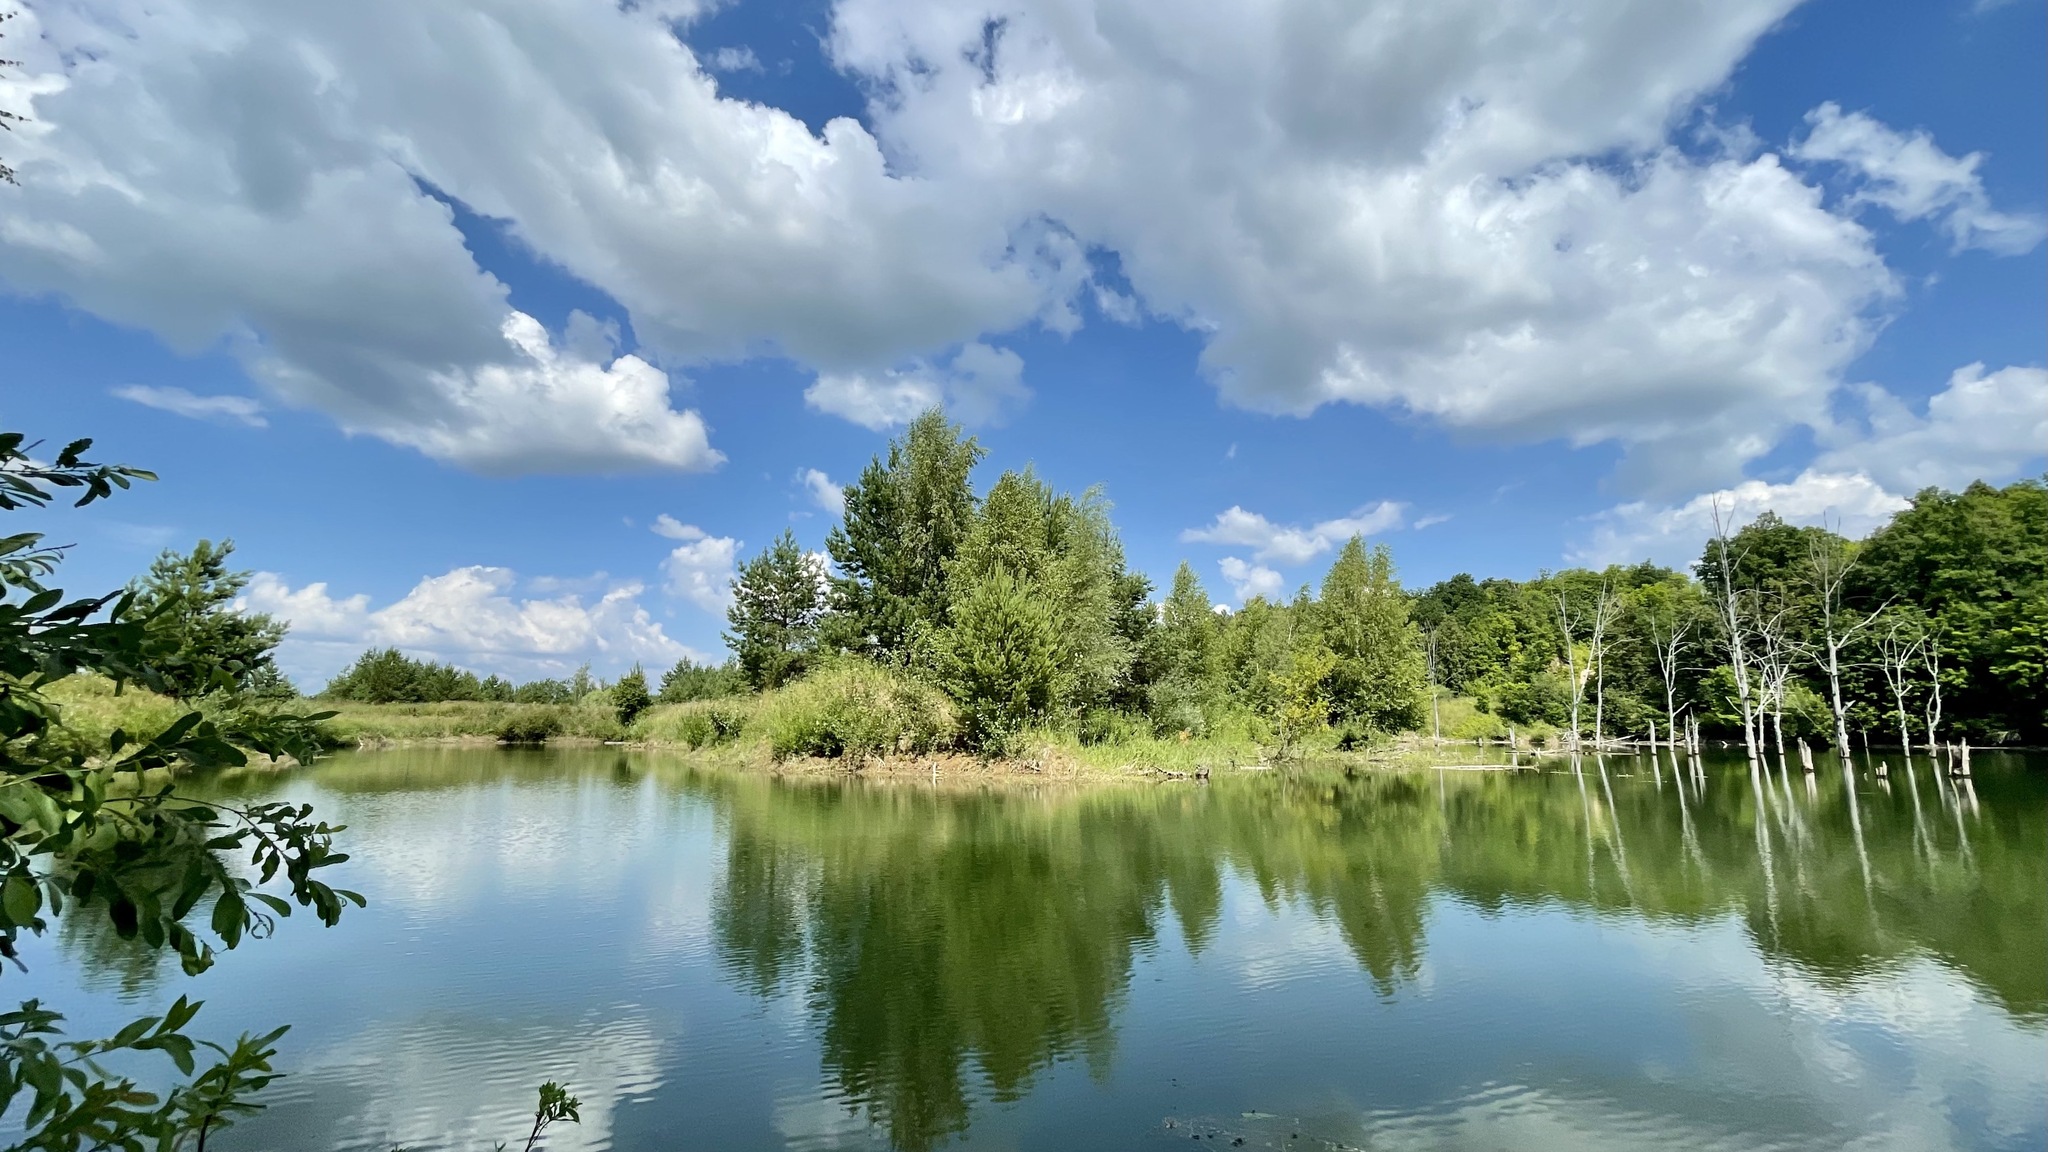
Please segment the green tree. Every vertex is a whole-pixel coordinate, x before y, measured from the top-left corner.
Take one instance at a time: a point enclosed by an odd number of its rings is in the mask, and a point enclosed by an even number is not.
[[[1185,561],[1177,569],[1170,594],[1161,605],[1148,659],[1151,674],[1150,711],[1155,727],[1164,732],[1189,731],[1202,735],[1221,692],[1221,626],[1206,592],[1192,568]]]
[[[231,571],[227,562],[234,549],[233,541],[200,541],[188,555],[165,550],[136,585],[135,609],[145,617],[161,648],[157,666],[172,696],[185,700],[216,690],[246,691],[265,669],[275,672],[272,653],[285,635],[285,627],[266,615],[240,612],[233,605],[250,580],[248,571]]]
[[[2048,699],[2041,675],[2044,621],[2048,621],[2048,482],[2029,478],[1999,489],[1979,482],[1958,493],[1928,488],[1864,544],[1851,580],[1863,606],[1910,605],[1925,615],[1945,654],[1944,707],[1952,727],[1979,740],[2017,739],[2034,743],[2048,738]]]
[[[700,665],[685,656],[664,674],[656,698],[660,703],[677,703],[727,697],[744,690],[745,684],[736,665],[730,662],[723,665]]]
[[[640,665],[636,664],[610,690],[614,709],[621,725],[628,726],[653,703],[645,675]]]
[[[1413,728],[1421,723],[1426,664],[1415,625],[1409,620],[1409,604],[1393,574],[1391,553],[1383,544],[1368,551],[1356,535],[1341,550],[1324,581],[1315,614],[1322,642],[1335,658],[1330,687],[1334,714],[1382,732]]]
[[[854,484],[846,486],[844,520],[828,537],[827,549],[839,572],[832,580],[830,601],[833,612],[828,639],[830,646],[891,660],[904,656],[918,621],[942,627],[948,611],[947,564],[974,523],[975,503],[969,476],[985,451],[935,408],[922,414],[889,446],[886,459],[874,458]]]
[[[1055,708],[1070,715],[1109,702],[1128,681],[1135,655],[1126,618],[1130,585],[1118,539],[1099,493],[1091,491],[1079,497],[1057,495],[1029,469],[1005,473],[991,489],[948,569],[948,581],[977,587],[998,568],[1008,571],[1024,594],[1042,602],[1056,632],[1056,656],[1064,672]]]
[[[1270,674],[1273,684],[1270,705],[1279,741],[1278,755],[1285,757],[1292,754],[1303,737],[1328,726],[1333,710],[1331,684],[1341,664],[1340,658],[1317,638],[1294,651],[1283,670]]]
[[[1047,601],[1002,564],[965,576],[955,585],[950,626],[929,633],[930,661],[941,684],[961,707],[967,738],[975,748],[1000,752],[1012,735],[1045,718],[1064,693],[1067,674],[1059,659],[1060,634]]]
[[[816,651],[818,625],[824,607],[817,564],[799,548],[792,532],[786,530],[765,551],[742,566],[732,585],[735,600],[727,614],[731,629],[724,637],[736,656],[741,675],[756,690],[772,689],[801,675]]]
[[[148,740],[117,731],[98,748],[63,729],[61,713],[44,692],[51,681],[82,672],[165,692],[175,687],[162,668],[188,671],[192,655],[140,608],[136,590],[65,602],[62,591],[44,586],[62,556],[35,532],[0,539],[0,954],[13,959],[22,933],[43,934],[58,917],[105,916],[117,935],[176,953],[188,974],[209,968],[215,952],[266,932],[295,905],[309,907],[328,925],[362,897],[322,883],[318,870],[347,859],[332,847],[338,829],[315,819],[309,806],[270,802],[242,808],[184,798],[167,769],[244,765],[248,751],[311,760],[321,717],[239,710],[232,721],[216,722],[190,712]],[[276,1077],[269,1064],[282,1029],[212,1049],[220,1057],[195,1075],[197,1043],[184,1032],[200,1006],[181,997],[162,1015],[142,1018],[105,1041],[61,1040],[62,1015],[34,1000],[0,1016],[0,1101],[21,1101],[22,1149],[179,1148],[187,1138],[226,1127],[254,1106],[249,1096]],[[82,490],[78,505],[88,504],[151,474],[84,461],[90,441],[75,441],[46,465],[30,458],[19,433],[0,434],[0,511],[47,505],[56,490]],[[139,1073],[151,1057],[164,1057],[191,1081],[152,1093],[111,1066]],[[258,890],[234,859],[246,852],[262,878],[283,877],[289,896]]]

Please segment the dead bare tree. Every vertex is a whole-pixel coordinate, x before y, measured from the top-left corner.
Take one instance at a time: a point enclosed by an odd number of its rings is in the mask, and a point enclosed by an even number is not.
[[[1771,719],[1780,769],[1785,768],[1786,756],[1783,728],[1783,715],[1797,659],[1798,648],[1788,637],[1786,625],[1789,608],[1781,604],[1775,611],[1766,616],[1759,607],[1755,629],[1758,645],[1759,710]]]
[[[1590,658],[1594,668],[1595,704],[1594,743],[1599,747],[1604,741],[1604,658],[1606,633],[1614,618],[1618,602],[1608,579],[1603,577],[1595,608],[1591,642]]]
[[[1571,687],[1571,736],[1574,748],[1578,746],[1582,732],[1582,709],[1587,683],[1603,665],[1602,653],[1606,632],[1612,621],[1614,605],[1610,584],[1604,579],[1589,613],[1584,606],[1574,607],[1569,589],[1560,584],[1556,594],[1558,615]],[[1602,738],[1600,726],[1604,719],[1604,685],[1595,683],[1596,713],[1594,741],[1597,746]],[[1578,660],[1578,628],[1585,627],[1588,646],[1586,661],[1582,666]]]
[[[1743,597],[1735,582],[1736,559],[1732,553],[1729,529],[1733,508],[1724,513],[1718,496],[1711,501],[1713,531],[1712,546],[1720,578],[1717,608],[1727,644],[1732,670],[1736,683],[1747,754],[1753,768],[1760,763],[1758,719],[1747,647],[1749,631],[1743,607]]]
[[[1894,615],[1887,622],[1885,629],[1876,636],[1881,671],[1894,697],[1895,711],[1901,737],[1902,751],[1910,764],[1911,746],[1906,700],[1912,689],[1915,666],[1920,663],[1924,636],[1917,621]]]
[[[1852,544],[1832,535],[1816,534],[1809,538],[1809,580],[1819,606],[1822,645],[1817,662],[1828,678],[1837,754],[1846,761],[1849,756],[1849,741],[1844,700],[1841,687],[1842,652],[1855,637],[1874,624],[1885,606],[1866,614],[1847,609],[1842,601],[1843,588],[1858,556]]]
[[[1941,717],[1942,705],[1940,671],[1941,665],[1941,651],[1938,635],[1929,629],[1923,636],[1920,648],[1921,664],[1927,676],[1929,688],[1924,704],[1926,742],[1931,751],[1939,747],[1937,730]]]
[[[1675,744],[1677,740],[1676,674],[1680,666],[1681,653],[1696,622],[1667,598],[1661,597],[1652,601],[1643,613],[1644,624],[1663,683],[1666,699],[1667,733]]]

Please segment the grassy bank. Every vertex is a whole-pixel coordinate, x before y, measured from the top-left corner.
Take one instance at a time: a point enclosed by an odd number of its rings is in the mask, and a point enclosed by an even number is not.
[[[337,746],[374,746],[393,743],[620,742],[693,752],[737,766],[778,765],[785,770],[842,771],[852,766],[891,771],[974,772],[1000,770],[1057,775],[1146,775],[1253,767],[1271,762],[1277,749],[1266,725],[1249,716],[1204,736],[1155,734],[1141,718],[1097,714],[1077,724],[1019,732],[1007,741],[1004,756],[984,757],[959,751],[960,721],[951,702],[936,689],[871,665],[849,663],[831,667],[786,688],[762,695],[653,706],[627,726],[599,699],[557,705],[468,702],[365,704],[345,701],[299,700],[282,707],[336,713],[323,723]],[[1429,732],[1369,737],[1334,729],[1313,733],[1292,750],[1294,757],[1373,764],[1457,758],[1456,745],[1506,740],[1508,725],[1464,698],[1444,698],[1436,709],[1448,748],[1437,748]],[[66,727],[92,750],[102,749],[115,727],[147,739],[189,709],[176,701],[132,687],[117,695],[108,681],[75,676],[52,686]],[[1546,726],[1522,726],[1514,734],[1523,749],[1553,744],[1557,734]]]

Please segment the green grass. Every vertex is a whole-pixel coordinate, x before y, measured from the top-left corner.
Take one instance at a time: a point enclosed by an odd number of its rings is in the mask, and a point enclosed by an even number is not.
[[[344,701],[306,700],[306,708],[338,713],[326,723],[340,741],[350,744],[410,741],[497,740],[509,735],[529,739],[541,735],[597,740],[625,740],[629,735],[608,705],[594,700],[560,705],[457,701],[417,704],[367,704]]]
[[[898,672],[852,660],[830,663],[805,679],[768,694],[653,706],[624,728],[602,695],[563,705],[462,702],[387,705],[305,699],[285,705],[296,711],[335,711],[325,726],[338,745],[518,740],[620,740],[700,752],[718,751],[720,760],[757,765],[807,758],[846,759],[861,763],[889,755],[973,754],[960,746],[957,714],[942,692]],[[1271,762],[1275,749],[1269,726],[1248,711],[1233,712],[1212,723],[1204,735],[1156,734],[1144,718],[1099,710],[1066,724],[1029,730],[1011,739],[1005,762],[1093,774],[1216,771]],[[49,696],[60,705],[63,724],[88,753],[102,752],[115,727],[146,740],[190,709],[177,701],[132,686],[116,696],[110,681],[78,675],[50,685]],[[1292,754],[1298,760],[1384,761],[1424,753],[1430,730],[1398,738],[1377,736],[1340,749],[1341,728],[1312,733]],[[1438,704],[1445,741],[1505,740],[1508,725],[1496,715],[1479,711],[1471,698],[1445,696]],[[1547,724],[1515,725],[1520,747],[1555,745],[1556,731]]]
[[[674,745],[694,750],[730,744],[759,734],[755,723],[759,710],[760,698],[744,696],[653,706],[636,719],[629,733],[631,740],[653,744]]]
[[[132,738],[145,741],[164,731],[172,722],[194,709],[176,700],[130,685],[117,694],[114,682],[94,675],[74,675],[51,683],[45,690],[46,697],[57,705],[64,738],[89,755],[105,754],[112,733],[119,728]]]

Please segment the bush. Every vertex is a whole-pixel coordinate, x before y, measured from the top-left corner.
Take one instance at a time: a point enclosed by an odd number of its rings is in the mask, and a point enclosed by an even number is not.
[[[563,732],[563,723],[556,709],[546,706],[529,706],[515,709],[501,723],[496,734],[500,743],[519,744],[539,744]]]
[[[692,750],[732,743],[748,729],[754,701],[745,697],[719,700],[698,701],[676,705],[659,705],[644,713],[632,729],[633,738],[645,741],[680,744]]]
[[[855,659],[827,665],[763,700],[758,719],[776,760],[799,756],[844,757],[858,764],[868,758],[893,752],[918,754],[950,745],[959,730],[953,706],[941,690],[900,673]]]
[[[610,689],[610,700],[619,724],[629,727],[639,715],[653,704],[645,676],[640,666],[636,665]]]

